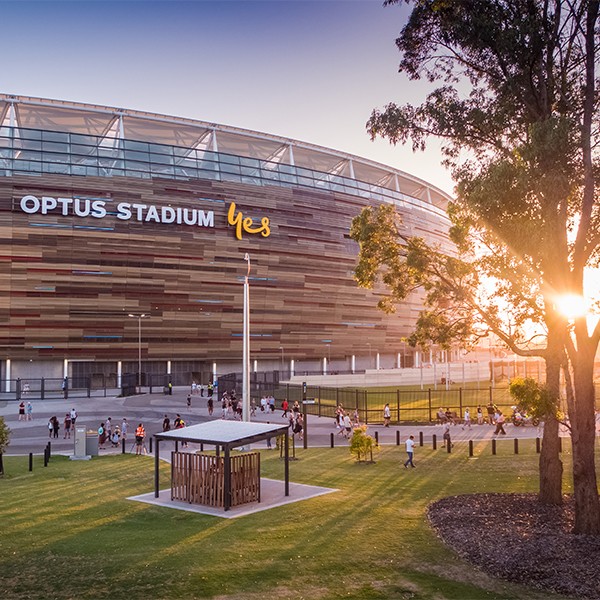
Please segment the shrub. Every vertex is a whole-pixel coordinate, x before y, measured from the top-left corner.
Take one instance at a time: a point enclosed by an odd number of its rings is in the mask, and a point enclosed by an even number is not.
[[[371,457],[369,462],[373,462],[373,451],[379,451],[379,446],[373,437],[366,434],[367,426],[365,425],[354,428],[350,446],[350,453],[355,456],[358,462],[363,462],[367,460],[367,456]]]

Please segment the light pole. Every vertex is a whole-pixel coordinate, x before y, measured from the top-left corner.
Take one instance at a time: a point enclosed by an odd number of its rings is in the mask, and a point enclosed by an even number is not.
[[[149,315],[143,314],[136,315],[131,313],[127,315],[132,318],[138,318],[138,393],[142,394],[141,393],[142,382],[141,380],[142,376],[141,363],[141,320]]]
[[[247,252],[243,258],[247,263],[247,273],[244,279],[244,292],[243,315],[243,373],[242,406],[242,419],[246,422],[250,420],[250,400],[249,396],[250,372],[250,353],[249,338],[250,334],[249,323],[249,286],[250,264],[250,257]]]

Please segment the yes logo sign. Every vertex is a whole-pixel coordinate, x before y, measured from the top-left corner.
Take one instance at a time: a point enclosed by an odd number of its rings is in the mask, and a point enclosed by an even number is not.
[[[228,224],[235,227],[235,235],[238,240],[242,240],[243,233],[254,234],[261,234],[262,237],[268,237],[270,234],[270,221],[268,217],[262,217],[260,226],[254,227],[253,224],[253,219],[250,217],[245,217],[241,211],[236,211],[236,205],[233,201],[230,205],[228,212]]]

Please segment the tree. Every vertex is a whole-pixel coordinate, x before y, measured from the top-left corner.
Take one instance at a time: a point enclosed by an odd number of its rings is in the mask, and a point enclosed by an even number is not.
[[[3,461],[3,454],[10,441],[10,436],[11,430],[6,424],[4,418],[0,416],[0,476],[4,474]]]
[[[421,0],[414,3],[410,18],[396,42],[401,54],[400,70],[413,79],[425,78],[443,83],[419,106],[389,104],[383,111],[374,110],[366,126],[372,137],[383,136],[394,143],[411,141],[414,149],[422,148],[431,134],[445,140],[445,158],[457,183],[457,200],[448,207],[452,224],[451,235],[463,256],[484,254],[478,261],[479,274],[496,281],[496,292],[507,300],[511,328],[531,320],[544,326],[548,392],[558,398],[561,367],[572,371],[573,393],[567,395],[569,418],[572,426],[575,511],[575,532],[600,534],[600,515],[594,458],[594,407],[593,364],[600,337],[600,324],[590,334],[584,315],[570,321],[557,310],[558,298],[568,294],[583,296],[585,269],[598,266],[600,255],[600,212],[597,199],[599,108],[595,71],[597,62],[599,0]],[[514,328],[504,340],[514,351]],[[488,314],[492,321],[501,315],[492,311]],[[423,315],[423,324],[434,317]],[[384,279],[397,280],[387,272]]]

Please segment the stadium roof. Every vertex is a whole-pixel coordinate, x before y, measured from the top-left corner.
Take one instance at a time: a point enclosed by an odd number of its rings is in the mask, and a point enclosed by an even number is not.
[[[316,145],[254,131],[196,120],[112,107],[4,94],[0,94],[0,126],[63,132],[101,137],[106,145],[116,144],[121,139],[132,140],[229,154],[310,169],[360,181],[405,194],[444,209],[450,198],[445,192],[417,177],[371,160]]]

